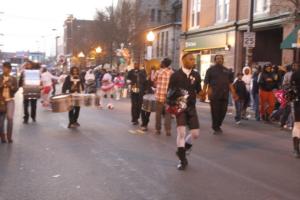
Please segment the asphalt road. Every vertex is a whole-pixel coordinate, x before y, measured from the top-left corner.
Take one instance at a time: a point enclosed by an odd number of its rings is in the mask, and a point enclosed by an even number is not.
[[[175,154],[176,146],[175,122],[173,125],[173,132],[171,137],[154,135],[154,116],[151,116],[150,130],[144,134],[135,132],[136,128],[130,124],[130,105],[128,99],[116,103],[114,111],[83,108],[80,117],[81,127],[76,130],[70,130],[66,128],[68,122],[66,113],[54,114],[39,107],[37,122],[26,125],[22,125],[22,105],[21,100],[18,96],[15,118],[14,145],[0,144],[0,200],[144,200],[238,200],[300,200],[300,160],[292,157],[291,136],[289,132],[281,131],[277,127],[249,120],[238,126],[234,124],[233,116],[229,115],[226,119],[223,129],[225,133],[219,136],[213,136],[210,127],[210,118],[208,106],[204,104],[199,105],[199,112],[201,127],[201,135],[194,145],[193,151],[189,158],[189,168],[185,171],[176,170],[177,160]]]

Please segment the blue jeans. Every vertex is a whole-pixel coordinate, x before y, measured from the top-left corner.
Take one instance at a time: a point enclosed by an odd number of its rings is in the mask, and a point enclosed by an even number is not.
[[[11,138],[13,130],[13,119],[15,107],[15,103],[14,100],[9,100],[11,101],[6,102],[6,113],[1,113],[0,116],[0,134],[4,134],[5,117],[7,120],[7,136]]]
[[[244,107],[244,100],[239,100],[235,101],[235,106],[236,112],[235,121],[237,121],[237,122],[241,120],[242,116],[242,112]]]
[[[259,102],[259,94],[254,94],[252,95],[253,97],[253,106],[255,113],[255,117],[258,122],[260,119],[260,114],[259,107],[260,109]]]

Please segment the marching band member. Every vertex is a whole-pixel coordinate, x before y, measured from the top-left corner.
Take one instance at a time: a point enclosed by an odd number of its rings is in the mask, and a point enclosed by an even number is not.
[[[138,120],[140,117],[143,99],[144,91],[144,85],[146,81],[146,74],[144,70],[140,70],[140,67],[138,63],[135,63],[134,65],[134,69],[130,70],[127,78],[129,83],[131,87],[131,108],[132,124],[136,126],[137,125],[139,124]]]
[[[1,103],[4,108],[1,108],[2,112],[0,112],[0,132],[1,142],[4,143],[8,142],[11,143],[13,142],[12,138],[13,126],[13,119],[15,107],[14,96],[18,89],[17,83],[17,79],[14,77],[10,75],[10,74],[12,67],[10,63],[6,62],[4,63],[3,64],[3,75],[0,76],[0,91]],[[5,118],[7,118],[7,141],[4,132],[4,126]]]
[[[104,99],[108,99],[108,103],[107,104],[105,103],[108,109],[113,109],[113,104],[111,103],[111,99],[113,99],[114,88],[114,84],[112,80],[112,75],[104,69],[104,75],[101,81],[101,88],[100,95],[101,93],[100,103],[100,107],[103,107],[104,105]]]
[[[196,99],[197,95],[201,92],[201,79],[199,73],[198,73],[192,69],[195,67],[195,59],[193,53],[187,53],[182,56],[183,67],[179,70],[172,74],[169,85],[169,95],[173,91],[185,91],[188,95],[186,105],[186,109],[182,110],[182,112],[176,114],[177,130],[177,151],[176,153],[180,161],[179,165],[177,166],[178,170],[185,170],[188,164],[188,161],[186,157],[186,151],[190,150],[192,146],[192,140],[197,139],[200,131],[199,126],[199,122],[197,114],[196,105]],[[189,128],[190,134],[186,137],[186,126]],[[168,94],[168,101],[170,101],[170,97]]]
[[[48,108],[50,104],[49,98],[51,90],[52,90],[53,82],[53,80],[58,80],[59,78],[51,74],[47,69],[48,68],[43,68],[42,71],[41,78],[42,88],[41,95],[42,99],[42,103],[43,107]]]
[[[36,117],[37,101],[38,97],[28,97],[23,91],[23,97],[24,113],[23,122],[24,124],[28,124],[29,116],[29,105],[30,103],[31,111],[30,115],[31,117],[33,122],[36,122]],[[25,70],[36,70],[40,69],[40,64],[32,62],[33,61],[27,61],[23,66]],[[25,71],[23,71],[20,77],[19,82],[19,87],[23,87],[24,90],[25,82]],[[38,90],[40,87],[40,85],[36,87],[39,87]]]
[[[80,71],[78,67],[75,66],[70,69],[70,75],[66,77],[62,88],[62,93],[64,94],[68,93],[72,94],[81,93],[84,91],[84,82],[80,77]],[[70,111],[69,112],[69,123],[68,128],[76,128],[80,126],[80,125],[78,122],[78,120],[80,112],[80,106],[73,106],[72,110]]]
[[[124,79],[123,73],[118,73],[116,77],[115,76],[114,80],[116,95],[116,100],[120,100],[122,88],[124,88],[125,84],[125,77]]]
[[[291,83],[292,87],[295,87],[296,94],[296,98],[294,102],[294,113],[295,119],[294,126],[292,134],[293,134],[293,141],[294,151],[294,155],[296,158],[300,158],[300,151],[299,147],[300,139],[300,68],[298,65],[295,71],[292,75],[291,79]]]

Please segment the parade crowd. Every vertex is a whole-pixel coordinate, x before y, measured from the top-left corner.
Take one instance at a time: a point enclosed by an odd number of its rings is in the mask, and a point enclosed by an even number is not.
[[[37,96],[30,96],[25,92],[26,84],[24,73],[21,73],[19,80],[10,75],[11,69],[10,63],[3,63],[3,73],[0,77],[0,134],[2,143],[12,143],[14,106],[14,96],[19,87],[23,87],[24,124],[29,123],[29,119],[36,123],[37,100],[41,98],[42,107],[51,110],[51,98],[56,96],[58,82],[62,85],[61,94],[96,94],[100,96],[99,109],[114,109],[114,103],[123,98],[131,97],[131,121],[133,126],[139,126],[140,131],[147,131],[151,113],[155,114],[155,134],[159,135],[163,132],[168,136],[172,135],[171,128],[172,118],[176,119],[177,138],[176,143],[177,149],[176,154],[180,161],[177,168],[184,171],[188,164],[187,156],[191,151],[194,140],[198,138],[200,133],[200,126],[196,104],[199,100],[203,102],[209,102],[211,111],[213,135],[223,134],[222,125],[229,105],[235,105],[235,122],[238,126],[244,120],[249,120],[253,112],[255,120],[267,123],[278,123],[280,127],[293,130],[293,144],[295,157],[300,158],[299,144],[300,132],[300,119],[300,68],[298,64],[277,67],[267,63],[263,66],[244,67],[243,71],[235,74],[224,66],[224,58],[221,54],[215,56],[213,65],[207,70],[205,79],[201,80],[199,73],[195,69],[195,59],[193,53],[184,53],[181,58],[182,66],[179,70],[172,69],[172,61],[166,58],[161,61],[160,68],[149,73],[136,62],[134,68],[127,72],[120,72],[99,67],[92,67],[83,72],[76,66],[71,67],[69,74],[62,74],[58,75],[50,73],[46,68],[30,61],[26,62],[23,66],[24,71],[29,70],[40,70],[40,84]],[[72,129],[80,126],[78,121],[80,113],[80,105],[71,108],[68,112],[69,121],[68,128]],[[6,118],[7,123],[5,131],[4,126]],[[31,109],[29,114],[29,106]]]

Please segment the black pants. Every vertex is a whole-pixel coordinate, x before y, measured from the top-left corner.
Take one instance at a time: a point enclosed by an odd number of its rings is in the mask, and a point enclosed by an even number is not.
[[[37,103],[37,99],[25,99],[23,100],[24,108],[24,117],[23,117],[25,121],[28,121],[29,117],[29,105],[30,103],[31,111],[31,118],[35,120],[36,118],[36,113]]]
[[[141,112],[142,125],[143,127],[147,127],[150,120],[150,118],[151,112],[147,112],[143,110]]]
[[[140,116],[141,112],[143,97],[141,94],[137,93],[132,93],[131,96],[131,106],[132,106],[131,108],[132,122],[137,122]]]
[[[220,129],[220,127],[221,127],[226,115],[228,106],[228,100],[226,99],[224,100],[211,100],[210,103],[212,119],[212,129],[216,131]]]
[[[80,111],[80,107],[76,106],[70,111],[69,112],[69,123],[72,124],[77,122],[79,117]]]

